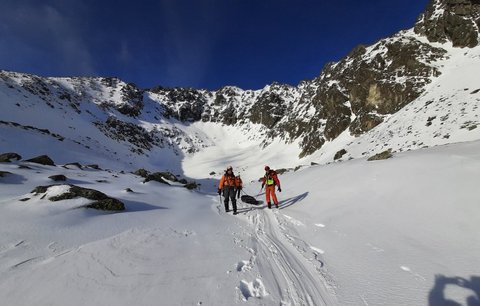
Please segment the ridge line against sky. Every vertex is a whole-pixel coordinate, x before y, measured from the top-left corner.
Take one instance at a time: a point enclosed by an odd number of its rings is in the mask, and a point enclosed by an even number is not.
[[[375,0],[365,1],[343,0],[336,1],[290,0],[265,1],[243,0],[184,0],[102,1],[46,0],[32,1],[0,0],[0,69],[37,74],[43,76],[114,76],[143,88],[156,86],[205,88],[215,90],[228,84],[246,89],[257,89],[274,82],[296,85],[302,80],[315,78],[327,62],[338,61],[358,44],[372,44],[403,29],[411,28],[429,0]]]

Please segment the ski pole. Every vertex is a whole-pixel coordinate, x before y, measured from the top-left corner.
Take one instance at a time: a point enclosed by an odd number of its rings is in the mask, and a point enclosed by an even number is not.
[[[263,190],[263,186],[261,186],[260,190],[257,195],[257,196],[261,195],[261,191]]]

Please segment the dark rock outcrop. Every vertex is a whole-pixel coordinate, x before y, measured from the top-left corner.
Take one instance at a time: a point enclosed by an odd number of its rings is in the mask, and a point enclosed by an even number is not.
[[[432,42],[442,42],[451,41],[454,47],[468,47],[472,48],[478,45],[479,41],[480,13],[480,1],[476,0],[431,0],[426,11],[420,17],[414,29],[416,33],[426,36]]]
[[[125,210],[124,204],[120,201],[116,199],[109,197],[105,194],[99,191],[92,189],[85,188],[73,185],[67,185],[70,186],[68,191],[62,194],[55,196],[49,198],[48,200],[55,202],[58,201],[72,199],[79,197],[82,197],[94,201],[91,203],[86,205],[85,207],[92,208],[100,210],[115,211],[120,211]],[[32,191],[35,195],[43,194],[47,192],[49,188],[56,185],[51,185],[47,186],[38,186]]]
[[[154,172],[156,173],[148,174],[146,177],[144,181],[144,182],[155,181],[156,181],[163,184],[170,185],[169,183],[165,181],[164,176],[165,175],[161,172]]]
[[[167,88],[158,87],[151,89],[151,92],[163,95],[170,101],[171,105],[180,105],[176,108],[166,108],[164,114],[166,118],[172,117],[182,121],[198,121],[202,119],[202,115],[206,101],[205,94],[200,90],[189,88]]]
[[[38,156],[31,159],[25,160],[28,162],[35,163],[43,165],[55,166],[55,164],[54,162],[49,156],[45,155],[40,155],[42,156]]]
[[[20,128],[24,130],[37,132],[46,135],[50,136],[58,140],[59,141],[64,141],[64,137],[58,134],[50,132],[48,129],[42,129],[27,125],[23,125],[16,122],[11,122],[0,120],[0,125],[11,126],[11,127]]]
[[[122,87],[121,91],[122,95],[122,99],[125,103],[121,105],[121,106],[117,108],[120,113],[133,117],[139,116],[142,110],[144,105],[143,100],[143,91],[137,88],[135,84],[129,83]]]
[[[15,153],[2,153],[4,154],[0,154],[0,162],[11,162],[11,160],[17,160],[17,161],[22,159],[22,158],[19,154]]]
[[[133,145],[131,151],[139,154],[143,154],[146,151],[150,150],[154,145],[162,147],[162,141],[153,131],[149,132],[142,127],[133,123],[125,122],[111,116],[104,122],[95,122],[95,125],[105,134],[109,137],[118,141],[124,141]]]
[[[62,174],[58,175],[54,175],[47,177],[50,179],[54,181],[66,181],[67,179],[68,178],[64,175],[60,175]]]
[[[339,151],[335,154],[334,159],[335,160],[337,160],[343,157],[343,155],[344,155],[348,152],[344,149],[343,149]]]
[[[119,104],[114,104],[109,101],[105,101],[100,104],[103,108],[113,108],[117,110],[122,114],[132,117],[136,117],[140,115],[143,108],[144,107],[143,98],[144,91],[138,88],[135,84],[131,83],[126,84],[117,78],[111,77],[106,78],[100,78],[100,82],[104,85],[112,89],[119,89],[122,102],[124,103]]]
[[[132,173],[134,174],[142,177],[145,178],[149,175],[149,171],[146,170],[142,168],[140,169],[139,169]]]
[[[12,173],[5,171],[0,171],[0,177],[4,177],[8,175],[12,174]]]
[[[169,172],[158,172],[158,174],[162,176],[165,180],[166,179],[170,181],[177,182],[178,180],[178,178],[173,174]]]
[[[139,176],[145,178],[144,182],[155,181],[166,184],[169,184],[166,180],[174,182],[178,182],[179,181],[177,177],[173,173],[169,172],[158,172],[152,173],[142,168],[137,170],[136,171],[132,173]]]
[[[107,199],[102,199],[94,202],[85,206],[87,208],[91,208],[99,210],[110,211],[121,211],[125,210],[125,208],[124,204],[120,201],[116,199],[112,198],[105,198]]]
[[[391,150],[387,150],[385,151],[384,151],[368,158],[367,161],[372,161],[383,160],[388,159],[393,157],[393,153],[392,155]]]
[[[198,184],[195,182],[189,182],[191,183],[187,183],[184,187],[190,190],[196,189],[198,188]]]

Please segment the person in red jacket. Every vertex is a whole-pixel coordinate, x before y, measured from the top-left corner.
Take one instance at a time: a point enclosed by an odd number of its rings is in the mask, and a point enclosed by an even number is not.
[[[233,167],[229,166],[222,177],[219,183],[218,190],[219,196],[223,191],[225,211],[229,213],[229,199],[231,200],[233,209],[233,214],[237,214],[236,195],[237,185],[237,181],[235,176],[233,172]]]
[[[262,179],[262,190],[266,185],[266,198],[267,204],[269,209],[271,209],[271,198],[272,198],[275,205],[278,209],[278,201],[275,192],[275,186],[279,187],[278,188],[278,191],[281,192],[281,189],[280,182],[277,175],[276,171],[272,169],[271,170],[269,166],[265,166],[265,174],[263,178]]]

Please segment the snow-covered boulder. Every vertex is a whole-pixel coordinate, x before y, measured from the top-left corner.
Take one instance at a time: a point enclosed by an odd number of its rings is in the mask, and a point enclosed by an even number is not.
[[[32,192],[37,196],[43,194],[42,198],[46,197],[49,200],[53,202],[64,200],[68,200],[81,197],[94,201],[84,206],[84,207],[110,211],[121,211],[125,210],[124,204],[119,200],[112,198],[101,192],[93,189],[85,188],[73,185],[51,185],[49,186],[37,186]]]

